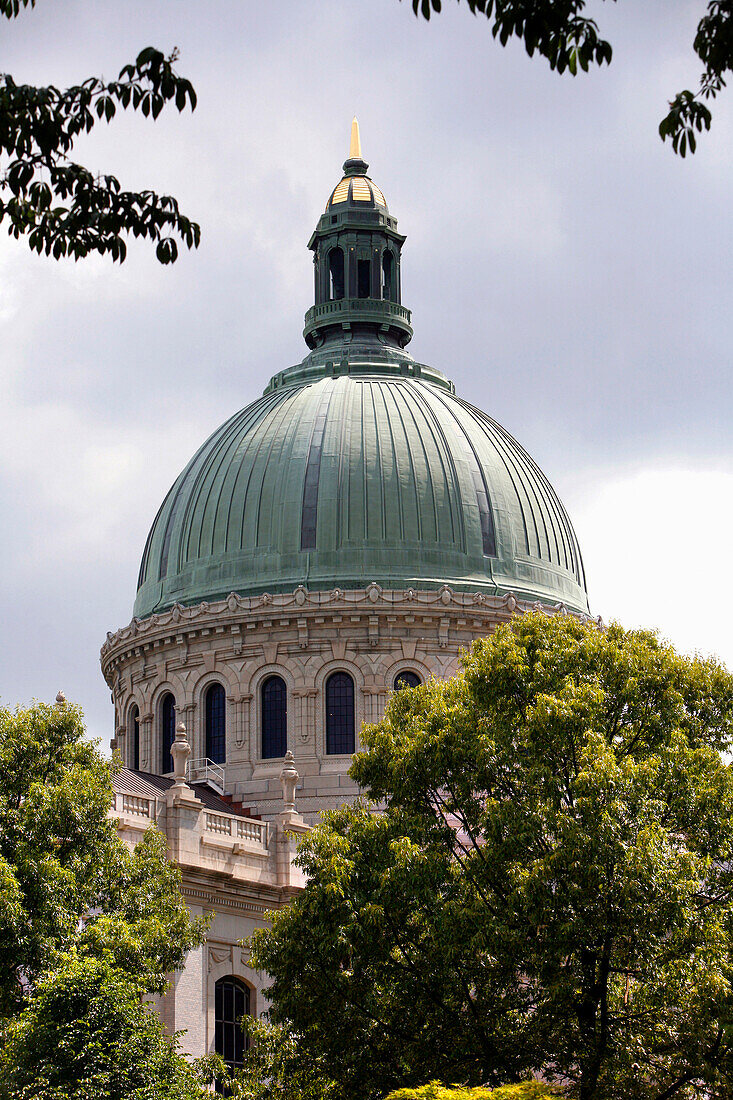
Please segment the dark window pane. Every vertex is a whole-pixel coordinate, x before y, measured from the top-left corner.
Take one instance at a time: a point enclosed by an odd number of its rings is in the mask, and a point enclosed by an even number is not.
[[[224,1044],[223,1057],[226,1062],[234,1064],[234,1051],[235,1047],[234,1040],[234,1026],[228,1023],[224,1025]]]
[[[414,672],[410,670],[403,670],[398,673],[394,682],[394,691],[404,688],[413,688],[419,686],[422,682],[420,677]]]
[[[128,762],[130,767],[139,771],[140,763],[140,740],[139,717],[139,710],[136,705],[131,709],[128,730],[128,734],[130,742],[128,753]]]
[[[225,692],[223,687],[219,684],[212,684],[208,689],[206,695],[205,715],[206,733],[206,757],[218,764],[223,764],[226,760],[226,737]]]
[[[287,750],[287,690],[284,680],[278,676],[271,676],[264,681],[261,691],[262,719],[262,758],[270,758],[284,756]]]
[[[168,692],[163,699],[160,710],[161,748],[161,772],[166,773],[173,771],[173,762],[170,750],[175,738],[175,727],[176,723],[175,702],[173,695]]]
[[[326,748],[328,754],[346,754],[355,752],[354,684],[350,675],[344,672],[336,672],[329,677],[326,683]]]

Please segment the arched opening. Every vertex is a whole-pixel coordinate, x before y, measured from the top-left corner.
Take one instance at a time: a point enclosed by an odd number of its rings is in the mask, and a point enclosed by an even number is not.
[[[325,691],[326,713],[326,750],[328,754],[352,754],[355,750],[354,681],[347,672],[340,671],[332,674],[326,682]]]
[[[160,705],[160,720],[159,718],[161,751],[160,762],[161,771],[164,775],[173,771],[173,762],[171,752],[171,747],[175,738],[176,713],[174,696],[168,692],[163,698]]]
[[[359,259],[357,266],[357,295],[359,299],[369,298],[371,295],[371,261],[367,259]]]
[[[280,676],[274,675],[269,677],[263,682],[261,690],[261,717],[262,759],[283,757],[287,750],[287,691],[285,682]]]
[[[205,697],[205,756],[216,764],[224,764],[226,760],[226,704],[224,687],[218,683],[213,683],[208,687]]]
[[[344,255],[342,249],[337,247],[332,249],[329,253],[329,294],[330,300],[340,300],[344,298]]]
[[[398,691],[405,688],[415,688],[423,682],[418,674],[411,670],[401,670],[396,676],[394,682],[394,690]]]
[[[139,709],[137,705],[133,705],[130,710],[128,718],[128,766],[132,769],[139,770],[140,766],[140,740]]]
[[[215,1051],[224,1061],[231,1070],[240,1069],[244,1063],[244,1055],[249,1045],[249,1038],[241,1023],[243,1017],[250,1014],[250,991],[247,985],[234,976],[226,976],[215,983]],[[222,1090],[217,1086],[217,1092]]]
[[[394,261],[391,251],[384,251],[382,258],[382,298],[385,300],[394,300]]]

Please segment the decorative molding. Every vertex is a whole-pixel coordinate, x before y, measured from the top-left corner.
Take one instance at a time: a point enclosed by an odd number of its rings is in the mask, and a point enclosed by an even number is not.
[[[446,584],[437,590],[398,589],[388,590],[373,582],[364,589],[310,591],[301,585],[292,592],[246,597],[231,592],[225,599],[188,606],[177,604],[171,609],[151,615],[144,619],[134,618],[129,625],[107,635],[100,654],[103,667],[113,676],[110,664],[119,654],[171,635],[180,646],[184,642],[184,631],[225,627],[263,614],[297,609],[301,614],[338,608],[346,612],[351,608],[378,612],[411,607],[425,611],[443,612],[447,609],[487,613],[490,619],[504,620],[514,614],[539,609],[551,614],[576,614],[582,621],[602,624],[602,620],[572,610],[562,603],[529,602],[512,592],[496,594],[482,592],[456,591]]]

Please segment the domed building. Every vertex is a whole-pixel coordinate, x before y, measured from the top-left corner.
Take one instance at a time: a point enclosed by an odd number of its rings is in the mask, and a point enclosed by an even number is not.
[[[402,303],[402,249],[405,241],[379,187],[368,176],[355,119],[349,158],[309,242],[314,264],[314,304],[305,316],[306,358],[272,377],[261,398],[229,419],[199,448],[164,499],[144,547],[132,623],[108,637],[101,652],[103,672],[114,696],[117,746],[127,766],[120,780],[129,797],[165,802],[172,823],[176,798],[209,807],[195,810],[201,836],[183,862],[188,901],[202,909],[193,879],[207,880],[199,893],[231,889],[236,830],[259,832],[275,869],[268,880],[264,859],[249,866],[237,889],[249,895],[252,915],[284,902],[297,885],[292,868],[280,878],[291,834],[359,793],[347,774],[363,723],[379,720],[391,691],[457,671],[461,649],[529,606],[589,613],[581,553],[566,511],[544,474],[524,449],[494,420],[458,396],[445,374],[410,357],[411,313]],[[215,822],[222,818],[219,842],[229,864],[197,870],[193,852],[205,852],[206,817]],[[232,969],[237,940],[248,933],[230,923],[218,949],[225,966]],[[297,814],[281,792],[297,768]],[[260,987],[240,958],[239,980],[254,991]],[[193,1044],[197,1053],[210,1049],[214,1032],[207,1022],[203,1044]],[[174,759],[191,753],[187,772],[176,777]],[[283,851],[274,854],[268,836],[279,837]],[[177,1015],[170,1026],[190,1026]]]

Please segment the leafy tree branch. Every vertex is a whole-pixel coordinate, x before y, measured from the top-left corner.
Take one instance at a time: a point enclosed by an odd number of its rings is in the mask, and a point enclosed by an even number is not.
[[[10,74],[0,74],[0,222],[5,221],[10,234],[17,239],[26,237],[31,250],[58,258],[71,255],[77,260],[95,251],[122,263],[127,253],[125,237],[129,234],[155,243],[157,260],[166,265],[177,260],[179,242],[190,248],[199,247],[200,227],[181,212],[176,198],[147,190],[136,192],[124,190],[115,175],[94,173],[72,159],[75,140],[101,122],[110,123],[120,109],[138,111],[155,121],[167,104],[173,104],[179,112],[196,106],[196,94],[190,81],[178,74],[174,67],[179,55],[175,49],[169,56],[150,46],[138,55],[135,62],[124,66],[114,82],[92,77],[70,88],[40,87],[18,84]],[[23,7],[33,7],[36,0],[0,0],[0,13],[8,18],[17,17]]]

